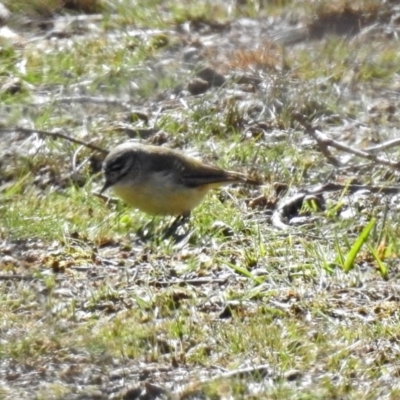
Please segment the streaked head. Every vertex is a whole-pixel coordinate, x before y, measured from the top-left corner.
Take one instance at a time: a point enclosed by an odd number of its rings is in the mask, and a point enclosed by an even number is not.
[[[100,193],[102,193],[109,188],[119,183],[123,184],[126,180],[129,183],[133,182],[140,171],[141,167],[139,158],[137,154],[136,147],[131,144],[133,143],[125,143],[116,147],[109,153],[104,162],[103,168],[105,179],[105,183]]]

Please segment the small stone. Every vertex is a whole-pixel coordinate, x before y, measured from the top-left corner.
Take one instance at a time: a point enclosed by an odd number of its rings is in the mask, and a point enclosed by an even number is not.
[[[190,94],[195,95],[201,94],[206,92],[209,89],[210,85],[206,80],[196,77],[195,76],[188,84],[187,88],[190,93]]]
[[[224,76],[220,74],[213,69],[209,67],[205,67],[196,74],[197,77],[202,79],[209,83],[210,86],[220,87],[224,84],[226,80]]]

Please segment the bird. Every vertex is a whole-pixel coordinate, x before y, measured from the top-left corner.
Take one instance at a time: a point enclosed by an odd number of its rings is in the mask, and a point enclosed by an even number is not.
[[[253,185],[262,185],[261,181],[252,178],[242,173],[227,170],[207,164],[180,151],[170,148],[133,142],[124,142],[113,149],[109,152],[103,164],[103,170],[105,181],[100,194],[111,188],[116,195],[129,205],[151,215],[167,215],[179,217],[189,217],[192,210],[200,204],[210,190],[227,184],[238,183]]]

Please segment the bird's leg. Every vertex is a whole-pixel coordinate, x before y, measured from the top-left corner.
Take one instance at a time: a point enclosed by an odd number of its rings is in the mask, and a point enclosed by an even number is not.
[[[150,221],[147,222],[139,228],[136,232],[137,237],[141,240],[145,242],[149,240],[150,240],[154,233],[154,218],[155,220],[154,216]]]
[[[179,226],[186,222],[188,222],[190,219],[190,212],[188,212],[186,213],[181,215],[177,217],[176,218],[172,224],[173,225]]]
[[[172,236],[176,233],[177,229],[185,223],[189,221],[190,217],[190,212],[189,212],[187,213],[186,213],[176,217],[170,226],[164,231],[164,235],[162,235],[166,238]]]

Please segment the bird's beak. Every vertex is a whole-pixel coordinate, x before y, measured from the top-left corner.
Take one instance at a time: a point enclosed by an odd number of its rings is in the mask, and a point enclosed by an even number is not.
[[[104,190],[105,191],[113,185],[108,181],[106,179],[106,181],[100,192],[100,194],[103,194]]]

